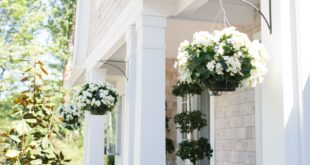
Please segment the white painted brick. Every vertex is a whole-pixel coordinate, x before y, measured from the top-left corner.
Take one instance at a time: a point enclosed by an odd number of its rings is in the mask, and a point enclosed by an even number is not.
[[[255,90],[254,89],[250,89],[246,92],[246,96],[247,102],[255,101]]]
[[[246,139],[254,139],[255,137],[255,127],[248,127],[244,128],[246,129]]]
[[[238,106],[236,105],[231,105],[233,106],[229,106],[224,108],[225,116],[226,117],[233,117],[238,115]]]
[[[223,118],[225,115],[225,113],[223,113],[227,110],[225,109],[227,108],[222,107],[218,108],[215,112],[216,118]]]
[[[243,162],[245,160],[246,154],[245,152],[233,151],[231,153],[231,162],[240,163],[238,162]]]
[[[256,162],[256,153],[254,152],[246,152],[245,155],[244,159],[245,158],[244,162],[248,164],[254,165]]]
[[[255,126],[255,118],[254,114],[253,115],[243,116],[245,117],[244,120],[245,118],[244,126]]]
[[[220,152],[216,152],[216,161],[225,161],[223,162],[228,161],[231,159],[230,153],[231,154],[229,151],[218,151]]]

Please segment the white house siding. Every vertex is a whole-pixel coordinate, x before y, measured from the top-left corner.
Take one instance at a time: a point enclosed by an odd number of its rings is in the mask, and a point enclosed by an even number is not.
[[[88,49],[89,53],[90,53],[100,40],[106,33],[108,29],[113,23],[118,16],[119,16],[121,12],[126,6],[130,0],[92,0],[91,3],[91,7],[90,24]]]

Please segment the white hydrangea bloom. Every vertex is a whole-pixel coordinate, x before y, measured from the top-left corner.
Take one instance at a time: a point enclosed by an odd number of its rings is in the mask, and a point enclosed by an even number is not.
[[[194,33],[193,37],[193,41],[192,44],[197,45],[206,46],[211,45],[213,41],[212,39],[212,35],[205,31],[200,31],[202,32],[198,32]]]
[[[263,79],[263,77],[267,72],[267,68],[266,66],[269,59],[269,58],[264,47],[256,40],[252,42],[250,47],[249,52],[250,56],[254,59],[251,62],[251,63],[254,67],[255,68],[251,70],[251,77],[245,80],[241,83],[241,86],[246,87],[255,87],[257,84],[262,83]]]
[[[183,41],[180,45],[178,49],[180,53],[181,52],[185,51],[185,50],[190,44],[188,40]]]
[[[213,60],[209,62],[208,61],[207,65],[206,65],[209,71],[214,71],[215,66],[216,62]]]
[[[231,73],[231,75],[233,75],[239,73],[241,69],[241,64],[238,58],[232,57],[227,57],[226,55],[225,62],[226,63],[228,67],[226,71]]]
[[[216,74],[221,75],[225,74],[223,72],[223,68],[221,64],[219,63],[217,63],[215,69],[216,67]]]

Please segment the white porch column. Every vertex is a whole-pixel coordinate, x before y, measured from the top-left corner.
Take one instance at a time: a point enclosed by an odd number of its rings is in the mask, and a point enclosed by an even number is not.
[[[127,62],[126,71],[128,79],[126,83],[125,102],[125,109],[123,112],[123,124],[122,148],[122,164],[125,165],[133,165],[134,153],[134,144],[135,116],[136,108],[135,110],[136,90],[136,37],[136,33],[135,26],[131,26],[128,31],[126,35],[126,54],[127,52],[126,59]]]
[[[88,112],[86,112],[85,117],[84,139],[84,165],[104,165],[104,115],[92,115]],[[86,75],[87,82],[98,83],[105,81],[106,77],[106,69],[97,69],[93,68],[95,69],[88,69]]]
[[[309,153],[305,156],[305,151],[302,150],[303,146],[308,146],[309,152],[309,146],[303,138],[304,127],[310,127],[305,125],[302,120],[305,116],[309,121],[309,112],[307,118],[304,113],[305,111],[302,104],[303,91],[300,87],[302,79],[306,82],[306,78],[301,78],[301,72],[300,68],[302,63],[300,55],[298,36],[300,32],[297,28],[296,1],[272,0],[272,15],[273,27],[271,36],[264,22],[262,20],[262,42],[266,45],[271,58],[268,67],[269,72],[260,90],[256,91],[261,94],[258,97],[258,112],[261,118],[259,127],[261,128],[261,143],[259,148],[261,148],[261,160],[260,164],[265,165],[309,165]],[[269,4],[268,0],[261,0],[261,5],[264,13],[268,14]],[[307,77],[309,79],[309,62],[307,62]],[[304,57],[309,60],[308,48]],[[306,37],[307,47],[308,47],[308,37]],[[309,101],[309,86],[307,95]],[[308,159],[307,164],[305,159]],[[301,21],[308,21],[307,19]]]
[[[298,52],[297,60],[298,64],[298,72],[299,78],[298,76],[299,84],[299,105],[301,110],[299,115],[300,119],[300,129],[301,143],[300,141],[301,149],[301,165],[310,165],[310,155],[309,157],[310,150],[310,62],[309,47],[310,25],[309,18],[310,12],[309,8],[310,4],[310,1],[300,0],[295,1],[296,20],[297,28],[296,26],[297,36],[297,43],[296,41]]]
[[[135,141],[134,145],[135,149],[134,161],[134,165],[165,165],[165,36],[166,18],[161,16],[141,15],[136,24],[137,34],[137,43],[136,84],[136,92],[135,135]]]

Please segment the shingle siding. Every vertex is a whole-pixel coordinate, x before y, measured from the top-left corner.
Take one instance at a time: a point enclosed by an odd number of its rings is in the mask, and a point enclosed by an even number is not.
[[[123,9],[125,8],[129,1],[130,0],[92,0],[91,5],[91,9],[90,24],[89,43],[88,50],[89,54],[94,48],[97,44],[104,36],[107,32],[108,29],[118,17]]]

